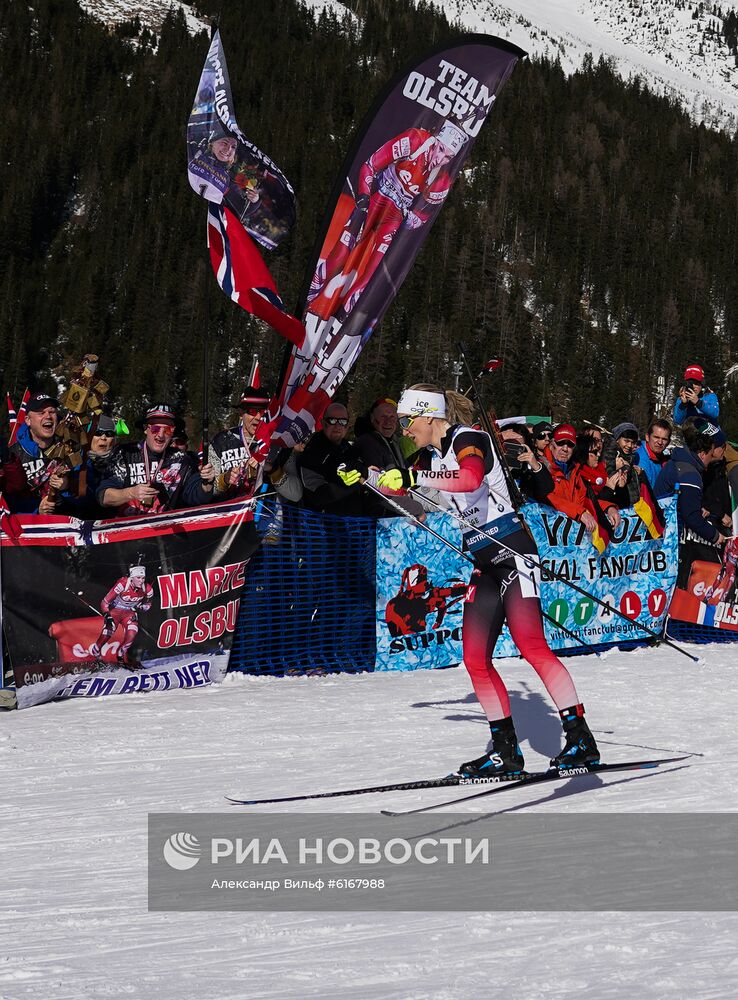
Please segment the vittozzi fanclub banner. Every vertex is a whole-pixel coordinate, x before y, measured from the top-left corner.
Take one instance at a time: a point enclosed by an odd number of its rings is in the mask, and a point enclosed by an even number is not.
[[[551,621],[544,621],[547,638],[555,650],[644,638],[645,633],[635,624],[638,620],[656,632],[663,624],[677,576],[678,540],[675,503],[667,501],[664,508],[665,536],[651,539],[641,519],[630,509],[622,511],[622,522],[605,551],[599,555],[582,526],[557,511],[530,503],[522,509],[537,546],[542,566],[562,579],[539,581],[542,607]],[[448,666],[462,660],[461,630],[463,606],[472,569],[468,561],[420,528],[408,529],[407,523],[397,518],[378,522],[377,543],[376,670],[404,670]],[[429,514],[427,524],[458,547],[462,541],[456,523],[445,514]],[[506,626],[493,650],[495,658],[520,655]],[[603,607],[565,582],[570,581],[608,606]],[[608,609],[615,608],[624,618]]]
[[[202,686],[222,680],[226,671],[247,563],[259,545],[251,505],[242,501],[121,521],[84,522],[62,517],[18,518],[23,530],[18,539],[1,535],[3,626],[20,709],[56,698],[85,697]]]

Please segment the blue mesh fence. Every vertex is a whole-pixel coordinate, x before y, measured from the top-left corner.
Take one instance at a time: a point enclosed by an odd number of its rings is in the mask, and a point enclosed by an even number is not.
[[[738,642],[738,632],[706,626],[694,623],[681,622],[670,618],[667,625],[667,636],[676,641],[692,642],[700,644]]]
[[[319,514],[286,505],[267,505],[257,524],[265,540],[248,565],[229,669],[258,674],[280,674],[296,672],[373,670],[375,661],[375,588],[376,570],[375,519],[366,518],[344,518]]]

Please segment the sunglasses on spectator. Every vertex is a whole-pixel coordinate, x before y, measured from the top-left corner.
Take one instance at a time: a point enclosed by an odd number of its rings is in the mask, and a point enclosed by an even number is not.
[[[560,441],[556,441],[552,442],[557,446],[560,447],[566,447],[571,449],[575,449],[575,443],[567,440]]]
[[[265,411],[266,407],[255,406],[251,405],[240,406],[240,411],[247,414],[251,416],[255,416],[263,414]]]
[[[549,440],[552,436],[552,432],[548,431],[542,431],[535,434],[536,439],[548,438]]]
[[[149,424],[148,427],[154,435],[172,436],[175,428],[170,425]]]
[[[349,418],[337,417],[324,418],[324,423],[329,426],[333,426],[337,425],[343,427],[347,426],[349,422],[348,419]]]
[[[93,436],[97,437],[108,438],[115,438],[115,431],[110,431],[106,430],[102,431],[100,430],[96,430]]]

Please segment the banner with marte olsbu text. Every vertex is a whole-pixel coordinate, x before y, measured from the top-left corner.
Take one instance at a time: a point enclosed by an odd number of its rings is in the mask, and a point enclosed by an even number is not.
[[[254,526],[252,503],[235,502],[135,518],[90,522],[61,517],[19,517],[22,533],[17,537],[1,536],[3,625],[20,708],[59,699],[203,687],[223,679],[227,669],[247,565],[260,542]]]

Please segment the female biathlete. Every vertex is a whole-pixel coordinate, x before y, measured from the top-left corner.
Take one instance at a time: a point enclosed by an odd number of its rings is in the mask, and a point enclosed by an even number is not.
[[[563,770],[599,762],[599,753],[569,672],[546,643],[539,599],[538,550],[513,508],[505,478],[487,433],[471,428],[472,404],[462,395],[421,384],[404,391],[398,403],[398,418],[403,431],[421,451],[413,469],[381,472],[375,482],[379,490],[392,491],[419,486],[439,491],[439,503],[479,529],[462,526],[463,546],[475,563],[463,614],[463,658],[477,697],[489,721],[493,749],[480,758],[462,764],[457,772],[462,776],[513,779],[524,774],[524,762],[511,717],[508,691],[492,663],[492,652],[505,620],[519,652],[536,670],[560,712],[566,740],[563,750],[551,762],[551,766]],[[535,565],[525,556],[535,556]],[[506,547],[495,545],[490,536]]]

